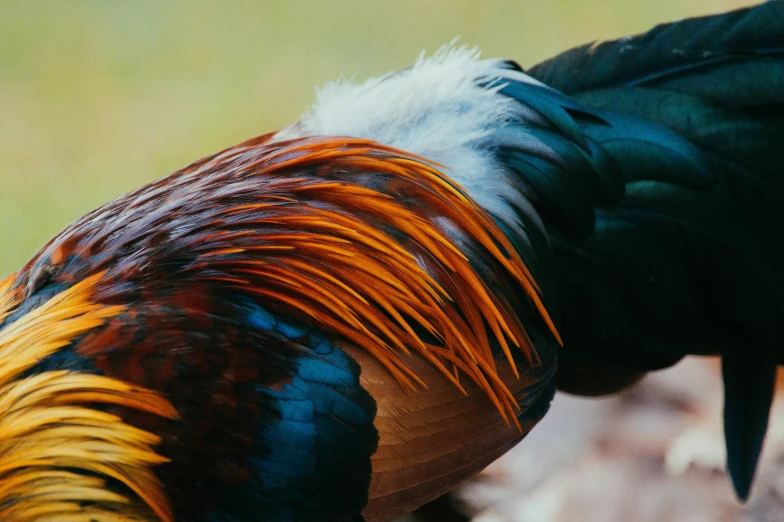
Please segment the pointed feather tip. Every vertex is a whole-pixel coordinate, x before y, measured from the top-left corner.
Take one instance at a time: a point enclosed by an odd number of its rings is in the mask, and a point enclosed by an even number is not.
[[[754,480],[762,448],[762,439],[759,443],[754,445],[744,451],[735,445],[727,444],[727,467],[733,487],[739,502],[746,503],[750,495]],[[725,426],[725,434],[727,429]]]
[[[737,496],[740,502],[746,502],[750,494],[768,426],[770,411],[774,394],[776,370],[776,352],[761,344],[754,350],[724,353],[722,357],[722,371],[725,390],[724,421],[724,428],[727,456],[727,469]]]
[[[747,502],[753,480],[753,478],[744,479],[740,479],[736,480],[733,476],[733,485],[738,501],[743,504]]]

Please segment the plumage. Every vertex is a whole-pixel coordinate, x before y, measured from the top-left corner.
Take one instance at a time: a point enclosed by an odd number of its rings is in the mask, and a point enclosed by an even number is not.
[[[765,431],[776,364],[782,361],[784,294],[781,170],[776,152],[784,147],[784,4],[776,1],[733,13],[661,26],[644,35],[569,51],[524,73],[513,61],[482,60],[476,51],[449,47],[405,70],[360,84],[332,83],[300,122],[219,152],[103,206],[68,226],[23,268],[0,285],[0,428],[0,512],[5,520],[318,521],[383,521],[413,510],[471,476],[520,440],[545,414],[556,387],[581,394],[609,394],[692,353],[723,356],[728,466],[740,498],[748,494]]]

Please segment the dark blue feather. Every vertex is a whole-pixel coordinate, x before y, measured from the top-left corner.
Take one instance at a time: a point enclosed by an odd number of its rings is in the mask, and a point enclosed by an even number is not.
[[[254,328],[276,333],[283,341],[296,343],[294,375],[276,387],[259,387],[263,400],[275,413],[275,421],[258,426],[254,454],[248,457],[252,479],[223,502],[219,510],[205,518],[204,522],[240,520],[244,522],[261,521],[290,522],[360,522],[361,510],[366,505],[371,472],[370,457],[378,444],[378,433],[373,425],[376,409],[375,402],[359,384],[360,368],[354,360],[331,342],[301,326],[281,319],[248,301],[242,301],[248,324]]]

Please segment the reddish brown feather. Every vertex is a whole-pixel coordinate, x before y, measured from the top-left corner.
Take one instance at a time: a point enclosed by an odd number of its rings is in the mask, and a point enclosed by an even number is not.
[[[483,245],[493,257],[505,267],[524,288],[548,324],[553,327],[539,299],[536,286],[523,262],[490,217],[445,176],[423,160],[366,141],[342,140],[309,140],[277,151],[252,164],[270,175],[285,169],[301,169],[328,159],[330,169],[380,173],[412,181],[406,190],[428,203],[427,207],[404,206],[388,195],[369,188],[345,183],[305,184],[294,189],[295,193],[323,198],[345,212],[354,208],[373,217],[363,220],[355,212],[347,216],[318,210],[306,216],[300,214],[279,217],[274,222],[319,230],[320,240],[337,235],[351,241],[332,245],[300,244],[308,253],[311,261],[319,258],[357,267],[366,274],[354,278],[354,287],[370,299],[360,301],[337,285],[327,291],[338,296],[354,312],[328,319],[322,315],[320,320],[367,349],[407,387],[414,377],[399,354],[414,348],[451,378],[443,363],[459,361],[470,377],[484,389],[503,413],[514,408],[511,394],[497,376],[481,315],[506,354],[512,368],[516,371],[507,338],[532,360],[530,341],[508,306],[490,291],[458,249],[434,223],[433,217],[445,217],[472,239]],[[442,280],[458,279],[454,286],[471,294],[472,299],[450,297],[448,302],[435,302],[433,294],[443,294],[443,288],[415,263],[413,257],[378,226],[379,221],[402,231],[437,262],[427,267]],[[417,339],[409,325],[401,325],[402,316],[396,311],[417,302],[393,290],[396,284],[427,299],[425,307],[414,308],[423,326],[439,333],[453,359],[449,361]],[[285,279],[273,279],[267,274],[265,281],[288,284],[288,291],[300,294],[299,308],[313,314],[316,310],[327,311],[334,300],[325,295],[318,296]],[[351,315],[361,318],[372,326],[377,335],[357,326]],[[374,258],[383,253],[384,264],[400,271],[399,275],[385,270]],[[390,299],[384,299],[372,286],[385,283]],[[316,285],[308,285],[313,292],[318,285],[326,286],[323,279]],[[460,315],[470,318],[470,324],[463,322]]]
[[[122,292],[134,283],[148,291],[182,277],[190,284],[214,284],[262,298],[262,304],[280,315],[300,319],[346,339],[367,350],[407,389],[424,384],[408,365],[405,354],[416,351],[459,387],[458,368],[483,389],[506,419],[514,418],[515,400],[498,375],[490,344],[491,337],[497,340],[516,374],[512,350],[519,348],[531,364],[536,359],[532,345],[507,298],[496,287],[490,288],[460,248],[471,243],[487,263],[501,270],[500,280],[515,282],[519,292],[529,298],[557,340],[558,334],[538,295],[538,289],[526,265],[491,217],[439,169],[427,160],[370,141],[351,138],[310,138],[274,143],[266,135],[217,154],[109,204],[72,225],[41,254],[53,263],[67,261],[68,252],[98,252],[88,270],[107,270],[107,285],[98,293],[111,302],[123,301]],[[431,333],[443,346],[433,346],[418,339],[415,324]],[[60,278],[68,276],[64,265]]]

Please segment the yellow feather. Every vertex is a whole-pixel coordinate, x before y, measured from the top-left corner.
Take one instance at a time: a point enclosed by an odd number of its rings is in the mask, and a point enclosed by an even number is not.
[[[90,301],[92,290],[103,275],[97,274],[56,295],[40,306],[28,312],[0,331],[0,520],[11,522],[28,522],[37,520],[129,522],[172,521],[173,515],[162,486],[153,472],[152,467],[168,461],[152,449],[160,442],[159,437],[124,423],[119,417],[84,406],[93,403],[115,404],[169,418],[177,417],[174,408],[157,393],[102,376],[62,371],[49,371],[19,379],[20,375],[41,360],[69,344],[70,340],[100,325],[124,309],[119,306],[104,306]],[[104,478],[111,478],[125,485],[135,497],[131,498],[106,490]],[[7,314],[16,301],[14,297],[8,298],[10,286],[0,286],[0,310]],[[72,470],[82,470],[98,476],[81,476]]]

